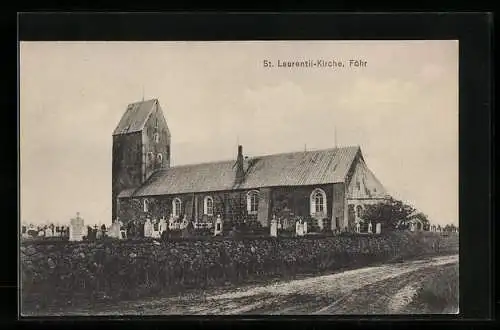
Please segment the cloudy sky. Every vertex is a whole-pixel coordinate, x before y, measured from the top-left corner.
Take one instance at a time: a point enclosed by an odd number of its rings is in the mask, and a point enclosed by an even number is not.
[[[129,103],[158,97],[172,134],[172,165],[231,159],[235,157],[238,140],[247,156],[284,152],[334,147],[336,141],[338,146],[359,145],[370,168],[391,194],[412,204],[428,215],[436,223],[458,223],[458,41],[396,41],[288,42],[161,42],[156,43],[66,42],[22,42],[20,48],[20,129],[21,171],[21,217],[23,221],[42,223],[49,221],[65,223],[79,210],[87,223],[111,223],[111,161],[112,133]],[[306,59],[344,61],[344,68],[277,68],[277,61],[292,61]],[[366,67],[349,67],[349,60],[366,60]],[[274,68],[264,68],[263,60],[274,62]]]

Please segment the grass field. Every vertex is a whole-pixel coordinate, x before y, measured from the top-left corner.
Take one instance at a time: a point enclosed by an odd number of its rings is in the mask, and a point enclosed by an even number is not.
[[[428,313],[443,314],[458,313],[459,307],[459,268],[458,264],[455,264],[442,267],[431,277],[426,280],[418,291],[411,305],[412,309],[422,311]]]

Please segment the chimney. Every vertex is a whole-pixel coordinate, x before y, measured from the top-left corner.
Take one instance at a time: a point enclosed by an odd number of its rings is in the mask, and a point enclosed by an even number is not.
[[[236,179],[237,183],[241,183],[243,181],[244,175],[244,159],[242,151],[242,147],[240,144],[238,147],[238,152],[236,164]]]

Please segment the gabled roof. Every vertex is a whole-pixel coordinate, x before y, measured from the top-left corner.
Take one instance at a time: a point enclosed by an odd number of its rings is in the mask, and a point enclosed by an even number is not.
[[[360,151],[360,147],[344,147],[339,148],[278,154],[250,158],[245,161],[245,177],[242,183],[236,185],[235,178],[235,160],[198,164],[178,166],[156,172],[140,187],[134,192],[130,191],[124,192],[118,197],[146,196],[176,194],[199,192],[222,191],[237,189],[251,189],[264,187],[285,186],[297,186],[326,184],[343,182],[355,158]]]
[[[112,134],[114,135],[124,134],[142,131],[150,115],[156,108],[158,100],[156,99],[150,99],[152,100],[142,101],[138,102],[129,104],[126,111]]]

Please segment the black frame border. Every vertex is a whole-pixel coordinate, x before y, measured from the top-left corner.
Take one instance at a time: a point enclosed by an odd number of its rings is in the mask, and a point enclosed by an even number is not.
[[[460,231],[460,316],[370,317],[365,316],[333,317],[251,317],[255,321],[271,320],[316,322],[321,321],[380,321],[424,320],[483,320],[493,317],[493,242],[493,186],[492,147],[493,117],[492,42],[493,17],[491,13],[250,13],[100,13],[81,12],[77,13],[18,13],[18,40],[23,41],[149,41],[172,40],[332,40],[340,39],[351,40],[431,39],[435,40],[448,39],[459,40],[459,98],[460,110],[459,115]],[[251,319],[244,317],[186,317],[173,317],[126,317],[131,320],[188,320],[198,323],[205,321],[232,322]],[[19,137],[19,122],[17,122],[16,141]],[[17,283],[17,271],[13,280],[8,283]],[[25,320],[42,320],[36,317]],[[92,317],[93,321],[103,318]],[[42,318],[48,322],[52,318]]]

